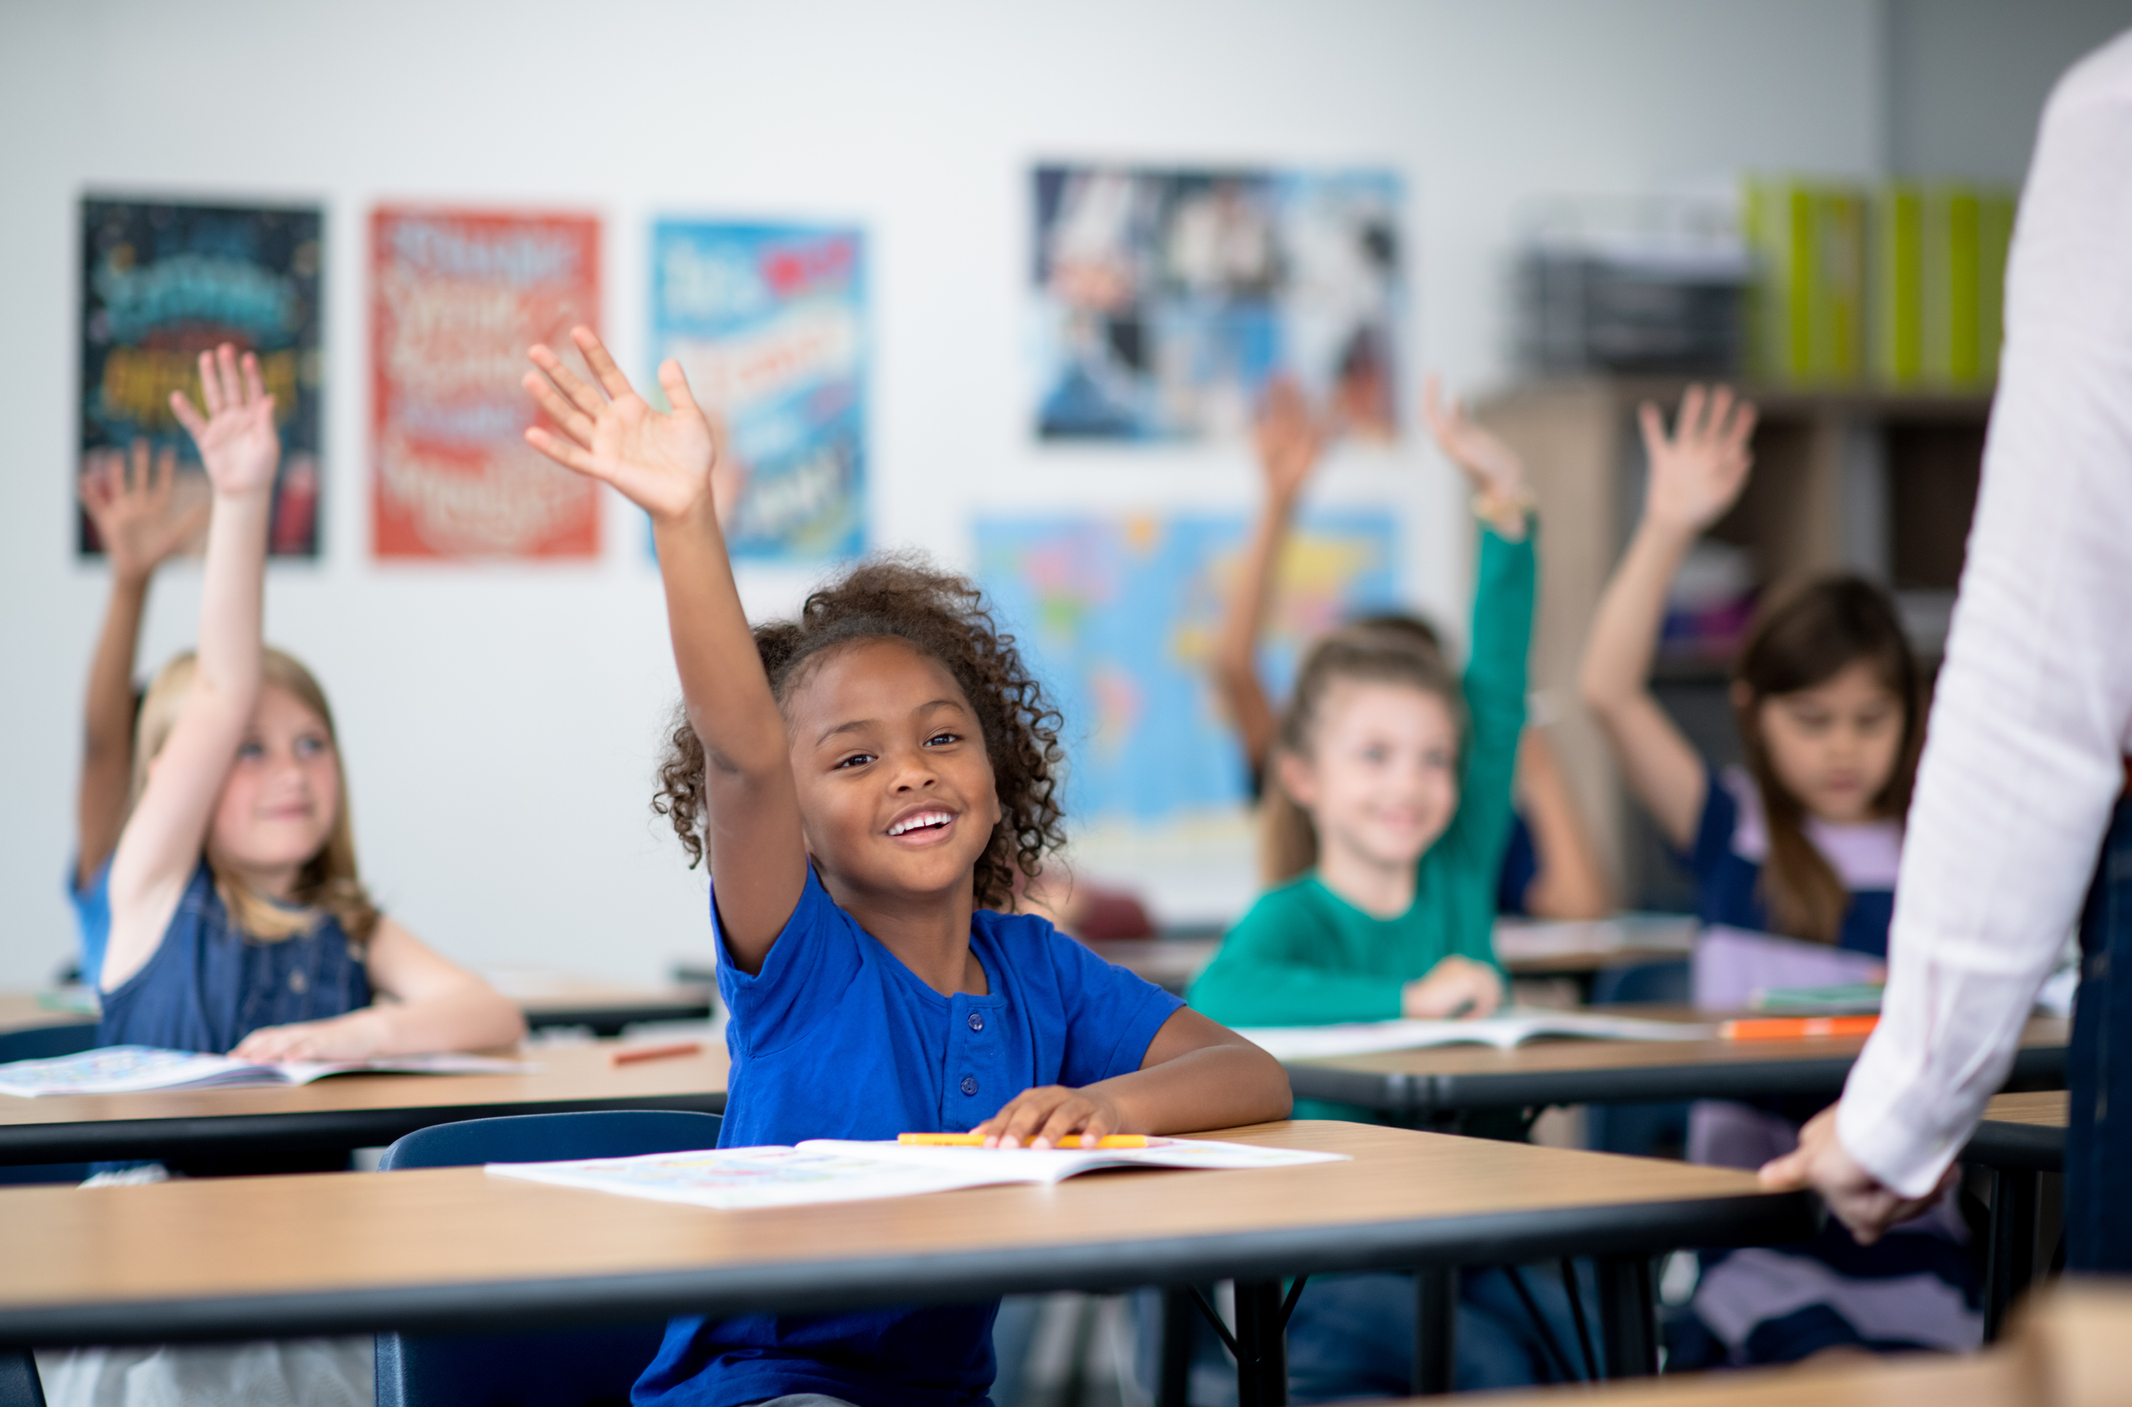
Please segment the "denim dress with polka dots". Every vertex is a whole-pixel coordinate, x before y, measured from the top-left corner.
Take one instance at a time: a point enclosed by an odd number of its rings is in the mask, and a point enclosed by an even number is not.
[[[336,1017],[369,1005],[373,998],[361,951],[332,916],[322,916],[308,933],[281,940],[255,941],[234,927],[204,858],[192,877],[156,952],[144,967],[103,997],[99,1041],[105,1045],[131,1044],[210,1053],[226,1053],[252,1031],[263,1027]]]

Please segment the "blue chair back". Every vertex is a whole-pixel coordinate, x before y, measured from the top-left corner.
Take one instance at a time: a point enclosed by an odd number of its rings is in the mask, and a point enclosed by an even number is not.
[[[96,1048],[99,1027],[95,1020],[37,1027],[0,1033],[0,1063],[67,1056]]]
[[[0,1033],[0,1064],[21,1060],[56,1058],[80,1053],[97,1047],[98,1024],[93,1021],[46,1026]],[[0,1166],[0,1185],[82,1182],[91,1174],[89,1163]],[[0,1407],[5,1407],[10,1399],[0,1393]]]
[[[659,1321],[537,1334],[440,1336],[376,1335],[376,1401],[380,1407],[589,1407],[628,1403],[632,1384],[657,1354],[667,1323]],[[404,1136],[388,1148],[378,1164],[381,1171],[519,1161],[543,1161],[683,1151],[716,1146],[721,1117],[687,1111],[594,1111],[471,1120],[430,1126]]]

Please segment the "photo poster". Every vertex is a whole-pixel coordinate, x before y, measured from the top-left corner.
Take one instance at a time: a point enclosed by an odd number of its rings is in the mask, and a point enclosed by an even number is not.
[[[568,336],[576,324],[599,329],[600,222],[591,215],[380,206],[372,215],[372,546],[377,559],[560,560],[597,558],[600,548],[600,485],[546,459],[524,441],[525,429],[548,422],[522,384],[532,343],[549,344],[582,376],[590,376]]]
[[[1155,830],[1238,811],[1248,803],[1249,779],[1240,743],[1211,682],[1210,661],[1243,564],[1248,524],[1240,514],[1091,516],[1069,514],[979,518],[974,529],[979,583],[1066,721],[1061,740],[1068,754],[1067,811],[1076,837],[1095,825]],[[1388,508],[1340,508],[1303,513],[1280,561],[1259,663],[1269,698],[1284,698],[1305,649],[1320,636],[1360,615],[1399,610],[1397,520]]]
[[[210,492],[193,443],[170,410],[170,394],[180,390],[202,407],[198,355],[225,342],[258,355],[264,385],[273,396],[282,451],[270,521],[269,552],[280,557],[314,557],[319,553],[320,443],[322,416],[321,302],[322,212],[316,207],[272,207],[85,198],[81,206],[83,245],[80,456],[75,473],[108,472],[129,457],[137,439],[149,442],[152,461],[169,449],[179,465],[174,512],[204,500]],[[82,557],[102,554],[94,524],[76,504],[76,547]]]
[[[724,426],[724,481],[717,487],[730,551],[736,559],[819,562],[858,554],[865,546],[867,328],[864,234],[853,227],[661,219],[653,229],[650,387],[656,388],[656,367],[670,357],[679,363],[699,404]]]
[[[1243,435],[1271,377],[1287,374],[1348,433],[1377,441],[1397,438],[1400,336],[1406,282],[1399,222],[1405,194],[1397,173],[1369,170],[1310,172],[1167,170],[1091,165],[1041,165],[1034,170],[1032,288],[1036,305],[1037,431],[1040,440],[1175,441]]]

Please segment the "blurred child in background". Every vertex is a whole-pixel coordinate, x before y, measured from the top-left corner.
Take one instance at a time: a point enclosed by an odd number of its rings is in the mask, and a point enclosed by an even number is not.
[[[111,573],[110,591],[89,674],[84,713],[83,749],[77,796],[77,848],[67,888],[78,917],[80,981],[95,988],[111,918],[102,877],[125,820],[133,779],[133,735],[140,695],[134,687],[133,670],[150,582],[162,563],[192,542],[205,526],[210,504],[204,499],[187,507],[176,501],[176,450],[166,447],[151,460],[148,442],[136,439],[129,455],[117,450],[93,451],[79,487],[82,506],[93,524]]]
[[[1670,437],[1656,406],[1641,408],[1649,477],[1641,523],[1597,608],[1582,669],[1581,694],[1604,728],[1629,787],[1696,877],[1703,921],[1826,944],[1885,960],[1907,806],[1922,741],[1921,676],[1886,591],[1858,577],[1829,576],[1783,597],[1760,615],[1741,651],[1730,692],[1748,767],[1720,772],[1702,758],[1649,691],[1649,677],[1670,583],[1696,539],[1734,504],[1747,483],[1755,410],[1725,389],[1687,391]],[[1690,1332],[1669,1361],[1684,1366],[1788,1362],[1828,1349],[1969,1348],[1979,1343],[1982,1316],[1964,1227],[1950,1198],[1934,1214],[1863,1248],[1833,1218],[1808,1246],[1706,1254]],[[1806,1108],[1761,1108],[1704,1100],[1690,1115],[1690,1159],[1752,1169],[1790,1150]]]
[[[1326,431],[1293,381],[1283,378],[1270,387],[1255,428],[1254,441],[1266,489],[1229,605],[1214,661],[1213,677],[1244,749],[1254,800],[1262,800],[1261,881],[1269,885],[1283,884],[1312,868],[1316,860],[1268,762],[1276,746],[1277,720],[1258,671],[1257,654],[1270,612],[1279,560],[1293,524],[1299,499],[1325,448]],[[1514,811],[1495,896],[1499,912],[1565,920],[1600,918],[1613,909],[1608,885],[1553,751],[1539,727],[1527,727],[1518,748]],[[1411,615],[1379,615],[1354,622],[1401,633],[1415,649],[1441,656],[1440,641],[1432,625]]]

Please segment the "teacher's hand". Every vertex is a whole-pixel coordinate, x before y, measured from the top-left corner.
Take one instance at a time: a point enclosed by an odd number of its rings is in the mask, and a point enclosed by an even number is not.
[[[1758,1173],[1762,1185],[1773,1190],[1814,1189],[1861,1245],[1872,1245],[1892,1226],[1929,1211],[1959,1174],[1951,1165],[1931,1193],[1921,1198],[1908,1198],[1881,1183],[1843,1148],[1836,1129],[1837,1106],[1831,1105],[1802,1126],[1796,1151],[1765,1164]]]

